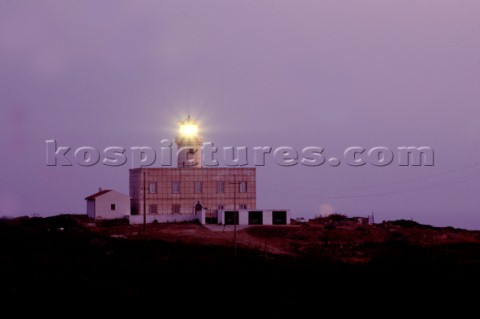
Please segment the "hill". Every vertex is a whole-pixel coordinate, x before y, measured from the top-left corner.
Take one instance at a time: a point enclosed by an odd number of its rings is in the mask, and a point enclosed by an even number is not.
[[[382,302],[386,305],[395,305],[404,291],[408,291],[409,301],[428,304],[423,297],[427,294],[437,301],[446,299],[466,301],[468,289],[477,287],[480,282],[480,232],[446,228],[438,228],[399,221],[376,225],[313,225],[248,227],[238,231],[238,255],[233,255],[231,231],[217,228],[212,230],[196,224],[151,224],[144,235],[141,227],[117,223],[92,224],[82,216],[61,215],[53,217],[4,219],[0,221],[0,257],[3,277],[0,292],[2,300],[19,301],[37,301],[45,305],[45,301],[60,300],[66,304],[78,304],[79,300],[89,300],[105,306],[111,299],[128,301],[123,305],[142,305],[158,307],[179,307],[180,314],[186,305],[203,308],[232,307],[241,312],[251,312],[253,305],[271,315],[282,314],[285,310],[314,309],[339,299],[349,303]]]

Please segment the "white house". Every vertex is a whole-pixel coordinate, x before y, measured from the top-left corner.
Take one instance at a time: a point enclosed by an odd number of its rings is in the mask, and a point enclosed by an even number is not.
[[[124,218],[130,216],[130,198],[128,195],[118,192],[114,190],[100,190],[96,193],[91,195],[85,198],[87,202],[87,216],[94,219],[119,219]]]

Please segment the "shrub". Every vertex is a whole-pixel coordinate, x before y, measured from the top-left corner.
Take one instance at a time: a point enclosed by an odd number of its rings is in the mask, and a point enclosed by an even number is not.
[[[332,223],[328,223],[330,224],[326,224],[324,227],[324,229],[329,230],[334,230],[336,228],[334,224]]]

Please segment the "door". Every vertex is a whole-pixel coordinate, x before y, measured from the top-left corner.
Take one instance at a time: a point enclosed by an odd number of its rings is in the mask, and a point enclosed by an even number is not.
[[[287,223],[287,216],[286,211],[273,211],[272,214],[272,224],[277,225],[286,225]]]
[[[251,225],[262,225],[263,223],[263,212],[261,211],[249,211],[248,216],[248,224]]]
[[[238,225],[239,218],[238,213],[238,211],[225,211],[225,225],[233,225],[234,223]]]

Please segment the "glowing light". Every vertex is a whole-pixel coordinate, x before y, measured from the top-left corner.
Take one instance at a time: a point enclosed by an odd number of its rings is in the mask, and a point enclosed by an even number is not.
[[[186,120],[180,123],[180,130],[179,128],[180,135],[181,135],[188,138],[195,137],[197,136],[198,132],[198,126],[195,121],[192,121],[189,116]]]
[[[180,134],[184,135],[185,136],[190,136],[192,137],[197,135],[198,131],[198,129],[197,125],[191,124],[182,124],[180,127]]]

